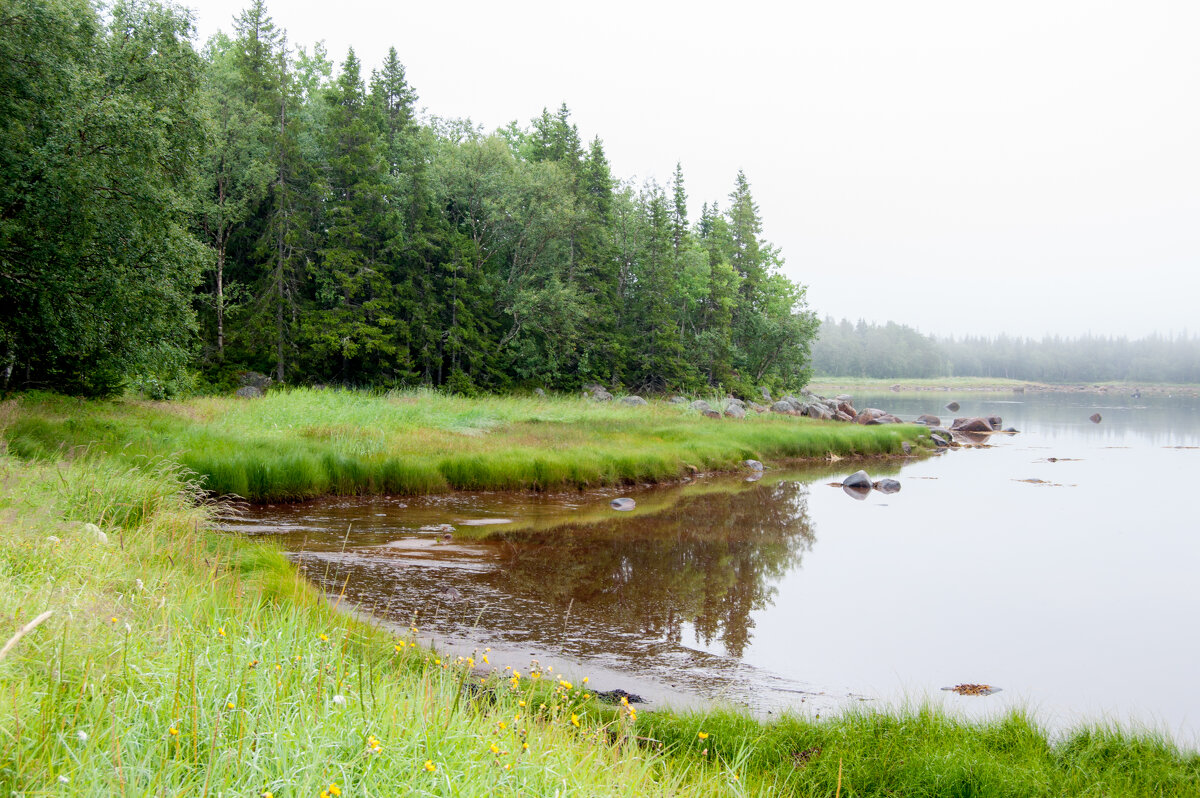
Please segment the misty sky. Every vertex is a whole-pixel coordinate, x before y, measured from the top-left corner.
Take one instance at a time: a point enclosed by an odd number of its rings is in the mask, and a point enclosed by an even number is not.
[[[1193,308],[1200,294],[1200,6],[1191,0],[1008,2],[699,3],[407,2],[276,0],[269,9],[295,45],[324,40],[336,62],[353,46],[368,68],[376,66],[394,44],[428,115],[471,118],[489,129],[567,102],[585,140],[599,134],[618,177],[668,181],[676,160],[683,163],[694,220],[704,200],[725,201],[739,167],[745,170],[764,216],[765,236],[783,250],[788,274],[809,287],[809,305],[821,315],[903,322],[936,334],[1140,334],[1200,330]],[[243,0],[184,0],[196,10],[201,39],[230,25]]]

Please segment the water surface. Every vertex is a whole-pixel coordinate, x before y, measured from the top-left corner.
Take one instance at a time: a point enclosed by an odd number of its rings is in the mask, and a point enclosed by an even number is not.
[[[880,706],[930,699],[972,716],[1026,706],[1051,729],[1102,720],[1151,726],[1195,746],[1200,723],[1199,645],[1195,631],[1200,613],[1200,533],[1193,496],[1200,455],[1200,400],[1186,398],[1072,394],[890,394],[856,395],[856,407],[877,406],[902,416],[1000,415],[1021,434],[991,437],[988,448],[955,450],[929,459],[867,463],[873,477],[892,476],[903,484],[898,494],[873,493],[858,502],[830,485],[862,464],[841,462],[799,470],[770,470],[756,483],[739,476],[705,478],[666,488],[546,495],[485,493],[401,499],[338,500],[254,508],[233,525],[247,534],[275,535],[317,583],[388,622],[407,627],[414,615],[423,635],[451,651],[491,648],[491,665],[526,668],[532,658],[608,690],[617,686],[672,705],[720,699],[765,713],[788,709],[820,712],[863,701]],[[939,689],[965,682],[997,685],[1003,691],[987,697],[959,697]],[[614,513],[607,504],[615,496],[632,496],[639,504],[633,513]],[[444,540],[443,523],[456,527],[453,540]],[[942,408],[952,398],[962,405],[956,414]]]

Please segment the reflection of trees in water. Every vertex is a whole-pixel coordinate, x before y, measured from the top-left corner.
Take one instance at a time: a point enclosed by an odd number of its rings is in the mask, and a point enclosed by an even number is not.
[[[497,590],[540,601],[555,616],[570,609],[572,616],[641,635],[680,643],[683,624],[691,622],[704,645],[719,639],[730,656],[740,657],[752,634],[751,612],[770,605],[777,589],[769,585],[797,566],[813,541],[807,514],[807,487],[796,481],[731,492],[684,497],[672,508],[647,517],[616,517],[608,523],[565,527],[541,534],[513,534],[501,548],[501,570],[488,578]]]

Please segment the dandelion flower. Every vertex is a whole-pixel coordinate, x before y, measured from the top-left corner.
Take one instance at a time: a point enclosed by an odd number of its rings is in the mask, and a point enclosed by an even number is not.
[[[698,733],[698,738],[702,740],[706,739],[710,736],[707,732],[701,731],[699,732]]]
[[[490,662],[488,657],[486,654],[482,656],[482,662],[485,664],[490,664]]]
[[[227,702],[227,709],[231,710],[235,710],[235,706],[234,702],[230,701],[231,702]]]
[[[85,731],[79,730],[76,734],[77,739],[81,742],[86,742],[88,739],[88,735]]]
[[[335,797],[340,796],[342,792],[339,786],[335,783],[331,783],[327,789],[330,795]]]
[[[580,727],[580,723],[579,716],[573,712],[571,715],[571,724],[576,727]]]
[[[171,726],[168,731],[169,735],[173,737],[178,736],[180,732],[175,726]]]
[[[519,700],[518,705],[522,708],[526,706],[526,702],[523,700]]]
[[[503,721],[499,721],[497,725],[499,730],[503,730],[505,729],[507,724]]]
[[[222,626],[218,628],[218,636],[222,637],[226,637],[226,633],[223,626]]]
[[[110,623],[115,624],[118,622],[118,618],[114,616],[110,618]]]
[[[522,750],[528,751],[527,750],[529,749],[529,745],[527,742],[522,744]]]
[[[268,790],[267,790],[262,793],[261,794],[261,798],[274,798],[274,796],[272,792]]]
[[[505,763],[504,768],[506,771],[511,769],[511,763]]]
[[[436,771],[436,765],[430,760],[426,760],[424,764],[425,771],[432,772]]]
[[[494,754],[500,754],[500,748],[493,743],[489,747],[490,751]]]
[[[321,633],[319,636],[319,640],[322,642],[327,642],[329,641],[329,637],[325,633]]]

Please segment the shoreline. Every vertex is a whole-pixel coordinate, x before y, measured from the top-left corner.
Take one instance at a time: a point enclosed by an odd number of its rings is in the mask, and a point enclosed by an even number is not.
[[[981,378],[935,378],[923,379],[849,378],[822,377],[813,379],[806,388],[815,393],[853,391],[911,393],[927,392],[1036,393],[1090,393],[1101,394],[1200,397],[1200,385],[1189,384],[1136,383],[1110,382],[1061,384]]]

